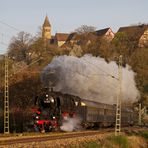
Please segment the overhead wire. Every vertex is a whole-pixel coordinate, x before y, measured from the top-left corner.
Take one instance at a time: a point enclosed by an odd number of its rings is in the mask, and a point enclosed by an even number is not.
[[[113,78],[114,78],[118,80],[118,78],[117,78],[109,73],[108,73],[100,68],[100,67],[97,66],[99,65],[94,65],[95,64],[91,63],[88,61],[84,59],[82,59],[88,63],[93,65],[98,67],[101,71],[107,74],[107,75],[112,77]],[[19,31],[17,28],[11,25],[9,25],[9,24],[4,22],[0,20],[0,23],[16,31]]]
[[[19,32],[20,30],[13,26],[8,24],[8,23],[5,22],[0,20],[0,24],[1,24],[15,31]],[[9,37],[10,40],[11,37],[3,33],[0,33],[2,37],[0,43],[0,44],[8,47],[8,45],[3,42],[3,38],[4,36]]]
[[[70,70],[72,72],[80,75],[90,79],[91,78],[95,78],[92,76],[99,76],[97,75],[101,76],[99,75],[103,76],[107,76],[104,74],[96,74],[86,75],[81,72],[70,69],[67,70]],[[110,89],[115,88],[118,86],[114,85],[107,85],[107,83],[105,83],[106,86],[112,88]],[[74,74],[74,76],[72,78],[76,76]],[[65,79],[60,79],[63,80]],[[91,68],[93,68],[92,66]],[[109,82],[108,84],[110,84]],[[85,61],[85,63],[86,63],[86,62]],[[96,68],[96,67],[95,66],[95,68]],[[108,79],[107,78],[107,80],[108,80]]]
[[[102,74],[103,77],[104,76],[108,77],[109,75],[109,77],[118,81],[119,79],[109,73],[108,73],[100,68],[99,66],[89,62],[90,61],[88,61],[84,59],[83,60],[89,64],[93,65],[95,67],[93,68],[98,68],[100,70],[104,73],[106,74]],[[112,86],[112,88],[116,87],[116,85],[112,83],[111,88]],[[101,75],[101,74],[95,74],[97,75]],[[111,84],[110,82],[107,84]],[[108,78],[107,81],[109,81]],[[91,66],[91,68],[92,68],[92,67]],[[108,86],[109,86],[110,85],[108,85]],[[114,86],[115,87],[113,87],[113,86]]]
[[[15,27],[4,22],[0,20],[0,23],[16,31],[18,31],[20,30]]]
[[[92,63],[91,63],[88,61],[84,59],[83,60],[92,65],[99,68],[100,70],[108,76],[110,76],[110,77],[118,80],[118,78],[117,78],[109,73],[108,73],[100,68],[101,67],[97,67],[99,66],[94,64]],[[15,27],[4,22],[0,20],[0,23],[16,31],[18,31],[20,30]],[[8,45],[3,42],[0,42],[1,45],[8,46]],[[102,75],[103,77],[103,74],[93,74],[96,75]],[[2,32],[1,35],[4,35]],[[27,67],[23,68],[22,70],[26,68]],[[76,73],[80,74],[79,72]],[[40,59],[36,60],[39,61],[39,60]],[[29,67],[29,66],[30,65],[26,66]],[[33,62],[32,64],[34,64]],[[88,77],[87,75],[86,77]],[[20,73],[20,70],[19,71]],[[83,75],[83,76],[84,76],[85,75]],[[82,74],[81,74],[81,75],[82,75]]]
[[[22,68],[16,72],[12,74],[9,74],[12,76],[22,71],[32,65],[36,63],[40,60],[41,60],[41,57],[31,63],[25,66],[22,67],[24,68]],[[42,72],[39,70],[37,71],[35,72]],[[29,72],[32,73],[36,73],[34,72]]]
[[[92,78],[92,75],[88,76],[87,74],[87,76],[77,71],[71,70],[69,70],[83,76],[88,78]],[[107,83],[104,83],[105,85],[111,88],[115,88],[116,86],[114,84],[115,87],[112,86],[114,85],[109,86],[111,85],[107,85]],[[103,74],[95,74],[95,76],[101,75]]]
[[[4,22],[0,20],[0,23],[16,31],[21,31],[15,27]],[[23,70],[33,64],[39,61],[40,59],[41,58],[37,59],[38,60],[34,61],[30,64],[19,70],[17,73]],[[8,45],[7,44],[3,42],[3,38],[4,34],[2,33],[0,33],[2,37],[1,42],[0,40],[0,44],[6,47],[10,46]],[[9,37],[8,35],[7,37]],[[6,36],[6,35],[5,34],[5,36]],[[1,49],[1,51],[2,51],[2,50]],[[15,74],[16,74],[16,73],[15,72]]]
[[[85,59],[83,59],[83,60],[92,65],[96,67],[104,73],[106,73],[107,76],[111,76],[110,77],[115,79],[118,80],[118,78],[117,78],[113,75],[107,72],[102,69],[97,65],[94,64],[90,62]]]
[[[6,38],[11,39],[13,37],[8,35],[8,34],[0,32],[1,40],[4,40]]]

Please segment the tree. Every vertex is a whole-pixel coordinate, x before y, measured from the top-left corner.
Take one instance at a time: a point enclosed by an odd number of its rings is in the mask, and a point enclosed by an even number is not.
[[[40,37],[36,38],[35,38],[33,43],[30,47],[29,52],[36,55],[38,58],[41,54],[42,55],[43,52],[45,48],[44,44],[44,40]]]
[[[125,53],[125,51],[128,47],[128,41],[129,43],[127,35],[123,32],[119,32],[117,33],[116,33],[115,37],[112,42],[112,43],[114,46],[114,47],[117,51],[117,53],[118,51],[120,55],[122,52],[122,55],[124,51]]]
[[[25,32],[19,32],[17,36],[15,37],[13,37],[8,49],[9,49],[8,51],[9,57],[16,61],[26,61],[28,56],[28,50],[32,42],[32,38],[30,34]]]
[[[131,50],[132,52],[131,45],[130,46],[131,42],[128,37],[126,33],[122,32],[117,32],[115,36],[111,43],[111,49],[114,53],[112,54],[116,57],[120,56],[118,55],[123,55],[124,58],[123,59],[124,66],[127,62],[128,63],[129,60],[132,53]]]
[[[136,49],[134,53],[132,55],[130,59],[129,63],[132,67],[135,72],[137,73],[136,78],[137,86],[141,93],[141,97],[147,104],[148,106],[148,102],[146,102],[147,97],[145,96],[148,96],[148,48],[138,48],[140,49]]]
[[[81,34],[93,32],[96,30],[96,27],[84,25],[82,25],[82,26],[76,29],[75,28],[75,32],[78,32],[76,33]]]

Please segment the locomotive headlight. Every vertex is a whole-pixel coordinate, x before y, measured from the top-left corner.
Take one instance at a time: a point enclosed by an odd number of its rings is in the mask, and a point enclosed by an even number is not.
[[[50,99],[50,100],[53,104],[54,102],[54,100],[52,96]]]
[[[76,106],[78,106],[78,102],[76,100],[75,105]]]
[[[51,102],[54,103],[54,99],[51,99]]]
[[[36,116],[36,119],[39,119],[39,116]]]
[[[83,102],[81,102],[81,106],[85,106],[87,105]]]

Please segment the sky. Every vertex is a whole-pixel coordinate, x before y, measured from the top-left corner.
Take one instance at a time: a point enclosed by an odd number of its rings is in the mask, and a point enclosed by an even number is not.
[[[140,23],[148,23],[148,0],[0,0],[0,54],[5,53],[10,42],[13,36],[17,36],[18,32],[23,31],[27,32],[34,36],[36,35],[43,23],[46,15],[48,15],[49,20],[52,26],[52,34],[54,35],[56,32],[69,33],[73,31],[82,25],[95,26],[98,30],[109,27],[115,32],[121,27],[125,26],[134,25]]]

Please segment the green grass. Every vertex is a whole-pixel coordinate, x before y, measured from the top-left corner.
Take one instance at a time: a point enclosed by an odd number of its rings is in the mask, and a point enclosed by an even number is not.
[[[128,148],[129,146],[127,137],[120,135],[118,136],[114,136],[108,137],[108,139],[112,144],[119,145],[120,148]]]
[[[102,148],[102,146],[95,141],[90,141],[88,142],[83,142],[78,145],[70,145],[67,147],[72,148]]]
[[[84,148],[101,148],[101,144],[100,146],[97,142],[93,141],[90,141],[92,142],[83,143],[82,146]]]
[[[141,131],[139,134],[139,135],[147,140],[148,140],[148,131]]]

